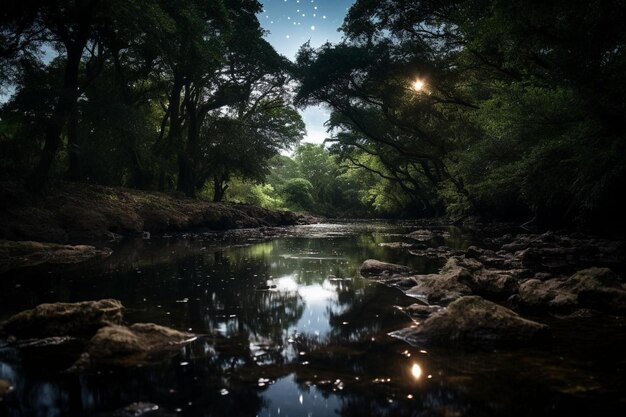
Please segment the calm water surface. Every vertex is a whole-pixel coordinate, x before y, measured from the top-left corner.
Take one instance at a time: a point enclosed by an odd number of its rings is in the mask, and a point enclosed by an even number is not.
[[[83,416],[126,415],[115,411],[137,401],[157,404],[160,409],[145,415],[164,416],[520,416],[625,415],[626,334],[623,319],[604,317],[575,321],[540,318],[554,327],[555,341],[538,349],[503,352],[463,352],[410,346],[386,334],[414,323],[394,306],[407,306],[413,301],[400,292],[359,278],[358,267],[368,257],[408,265],[425,273],[436,271],[443,262],[417,257],[400,250],[379,246],[382,242],[407,241],[402,235],[416,229],[414,225],[360,224],[320,225],[295,228],[284,237],[258,243],[242,231],[224,237],[202,234],[124,242],[109,259],[77,267],[20,271],[0,276],[0,319],[43,302],[117,298],[127,307],[126,318],[128,322],[152,322],[203,335],[168,362],[125,370],[102,370],[79,375],[58,372],[67,365],[55,358],[21,358],[9,348],[0,349],[0,378],[10,380],[17,388],[4,405],[0,405],[0,416]],[[465,249],[472,238],[455,229],[449,229],[450,236],[427,243]]]

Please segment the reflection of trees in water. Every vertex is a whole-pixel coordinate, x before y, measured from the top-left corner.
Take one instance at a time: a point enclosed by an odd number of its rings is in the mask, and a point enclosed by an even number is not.
[[[100,412],[111,412],[138,401],[158,404],[161,410],[173,411],[181,407],[187,415],[202,416],[257,416],[263,406],[263,401],[256,386],[249,384],[231,384],[230,377],[233,355],[215,352],[212,341],[201,339],[183,350],[183,354],[173,362],[166,362],[154,365],[129,369],[108,369],[80,374],[58,372],[43,368],[24,368],[17,362],[12,366],[0,363],[0,377],[7,377],[14,381],[15,391],[7,398],[5,414],[0,403],[0,415],[15,417],[38,415],[37,416],[95,415],[102,417],[109,415]],[[246,356],[239,352],[235,355],[237,361]],[[222,395],[221,388],[228,389],[228,395]]]
[[[411,399],[361,394],[350,394],[341,396],[341,407],[339,412],[342,417],[380,417],[384,416],[405,417],[454,416],[487,416],[492,414],[483,407],[468,403],[467,399],[461,398],[453,391],[442,388],[430,388],[423,391],[417,392]]]

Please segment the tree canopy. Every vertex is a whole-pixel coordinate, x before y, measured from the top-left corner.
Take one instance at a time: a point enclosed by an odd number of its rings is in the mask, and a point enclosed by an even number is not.
[[[327,44],[317,49],[305,45],[299,53],[298,67],[301,84],[297,98],[300,105],[323,104],[332,107],[333,115],[329,122],[335,154],[375,173],[378,165],[385,166],[385,175],[413,200],[418,200],[426,214],[472,213],[494,218],[532,218],[549,225],[589,225],[602,219],[618,217],[615,193],[626,183],[624,127],[624,81],[626,32],[622,24],[626,10],[624,1],[593,2],[527,0],[513,3],[493,0],[412,1],[398,0],[357,0],[344,22],[345,41],[336,45]],[[367,165],[362,163],[364,155],[372,157]]]
[[[99,1],[93,0],[49,2],[32,0],[3,11],[0,54],[3,86],[16,90],[1,111],[4,176],[26,178],[33,189],[39,190],[52,178],[90,181],[99,183],[165,190],[176,189],[191,197],[210,180],[235,174],[258,180],[267,170],[267,161],[283,149],[288,149],[302,138],[305,128],[291,101],[290,63],[265,41],[256,15],[262,7],[256,0]],[[241,159],[255,155],[255,161]]]
[[[607,222],[621,219],[615,197],[626,183],[625,136],[626,5],[623,0],[600,2],[527,0],[512,2],[497,0],[356,0],[342,25],[344,41],[315,48],[303,44],[295,63],[284,58],[266,41],[257,17],[263,7],[257,0],[56,0],[13,1],[0,15],[0,90],[11,97],[0,107],[0,177],[23,180],[34,190],[40,190],[52,179],[64,179],[211,196],[216,201],[229,198],[338,216],[402,215],[411,217],[476,215],[488,218],[530,220],[546,225],[610,228]],[[298,145],[306,130],[296,108],[320,104],[331,109],[326,146]],[[291,158],[278,154],[295,149]]]

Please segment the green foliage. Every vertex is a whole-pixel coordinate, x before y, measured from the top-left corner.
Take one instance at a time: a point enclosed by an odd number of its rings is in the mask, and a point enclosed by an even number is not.
[[[269,161],[270,174],[266,176],[264,185],[238,178],[230,181],[226,196],[229,201],[253,203],[269,208],[284,209],[307,212],[332,217],[365,217],[410,216],[411,201],[395,184],[363,168],[343,163],[340,158],[329,149],[323,146],[305,143],[295,149],[292,157],[277,155]],[[361,157],[372,164],[377,164],[376,158],[369,156]]]
[[[270,209],[285,209],[284,203],[271,184],[257,184],[237,178],[230,181],[226,197],[229,202],[251,204]],[[213,196],[210,192],[209,196],[212,200]]]
[[[547,225],[596,227],[617,215],[618,203],[614,193],[626,182],[624,156],[626,148],[624,114],[626,55],[622,52],[626,36],[622,22],[626,15],[623,0],[611,0],[599,8],[596,3],[527,0],[516,2],[485,0],[440,1],[356,0],[343,25],[347,40],[338,45],[325,45],[315,51],[306,44],[298,56],[298,74],[302,84],[296,99],[303,105],[324,103],[335,111],[329,121],[334,151],[345,162],[380,175],[396,188],[387,195],[405,195],[408,201],[395,203],[419,215],[440,214],[443,208],[451,216],[471,213],[493,218],[526,219],[533,217]],[[384,208],[384,188],[377,187],[370,204]],[[425,85],[419,91],[412,87],[417,78]]]
[[[0,90],[13,92],[0,109],[0,177],[29,180],[30,186],[61,178],[168,191],[176,189],[192,197],[199,190],[219,201],[223,198],[273,207],[301,209],[330,216],[426,216],[475,214],[490,218],[523,219],[534,217],[548,225],[601,227],[620,214],[616,198],[626,182],[626,106],[625,1],[587,2],[560,0],[442,0],[438,1],[356,0],[342,26],[346,40],[315,49],[303,44],[295,64],[280,56],[266,40],[256,15],[263,9],[257,0],[170,0],[53,1],[34,0],[17,3],[0,14]],[[327,105],[332,111],[328,126],[328,147],[300,143],[305,127],[294,105]],[[282,151],[293,149],[293,158],[279,155]]]
[[[313,195],[314,191],[314,187],[311,182],[303,178],[293,178],[286,181],[282,189],[282,193],[285,199],[287,206],[291,209],[299,211],[313,211],[314,205],[315,204]]]
[[[0,16],[0,68],[3,72],[0,87],[11,86],[16,91],[0,110],[2,161],[1,175],[6,178],[29,178],[31,184],[44,184],[49,178],[65,178],[105,184],[164,190],[176,189],[190,196],[212,181],[217,201],[221,199],[231,177],[260,181],[269,173],[268,161],[282,150],[292,148],[304,136],[304,124],[292,104],[290,64],[265,41],[257,16],[262,6],[257,0],[149,0],[145,1],[47,2],[35,0],[10,9]],[[58,55],[49,62],[43,63],[39,58],[53,51]]]

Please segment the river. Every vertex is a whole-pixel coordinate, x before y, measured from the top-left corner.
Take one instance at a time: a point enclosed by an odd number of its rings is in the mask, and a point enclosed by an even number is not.
[[[403,250],[380,246],[385,242],[407,241],[404,235],[417,227],[409,223],[358,223],[326,224],[283,229],[279,235],[267,241],[254,232],[200,233],[124,241],[115,247],[112,257],[78,266],[18,270],[0,276],[0,319],[45,302],[69,302],[107,298],[120,299],[126,308],[125,318],[130,322],[152,322],[199,335],[198,339],[166,362],[127,369],[104,369],[78,374],[61,372],[68,364],[61,358],[24,358],[8,347],[0,348],[0,379],[10,380],[16,390],[0,408],[0,416],[80,416],[133,415],[127,405],[143,401],[147,416],[479,416],[544,416],[618,415],[626,409],[624,390],[626,385],[623,320],[606,316],[574,321],[547,317],[534,318],[552,326],[555,340],[541,348],[486,352],[423,348],[392,338],[387,333],[416,324],[397,308],[415,301],[398,291],[359,277],[358,266],[367,258],[408,265],[423,273],[435,272],[445,260],[419,258]],[[463,250],[473,242],[472,234],[450,227],[445,235],[427,243],[434,247],[442,245]]]

